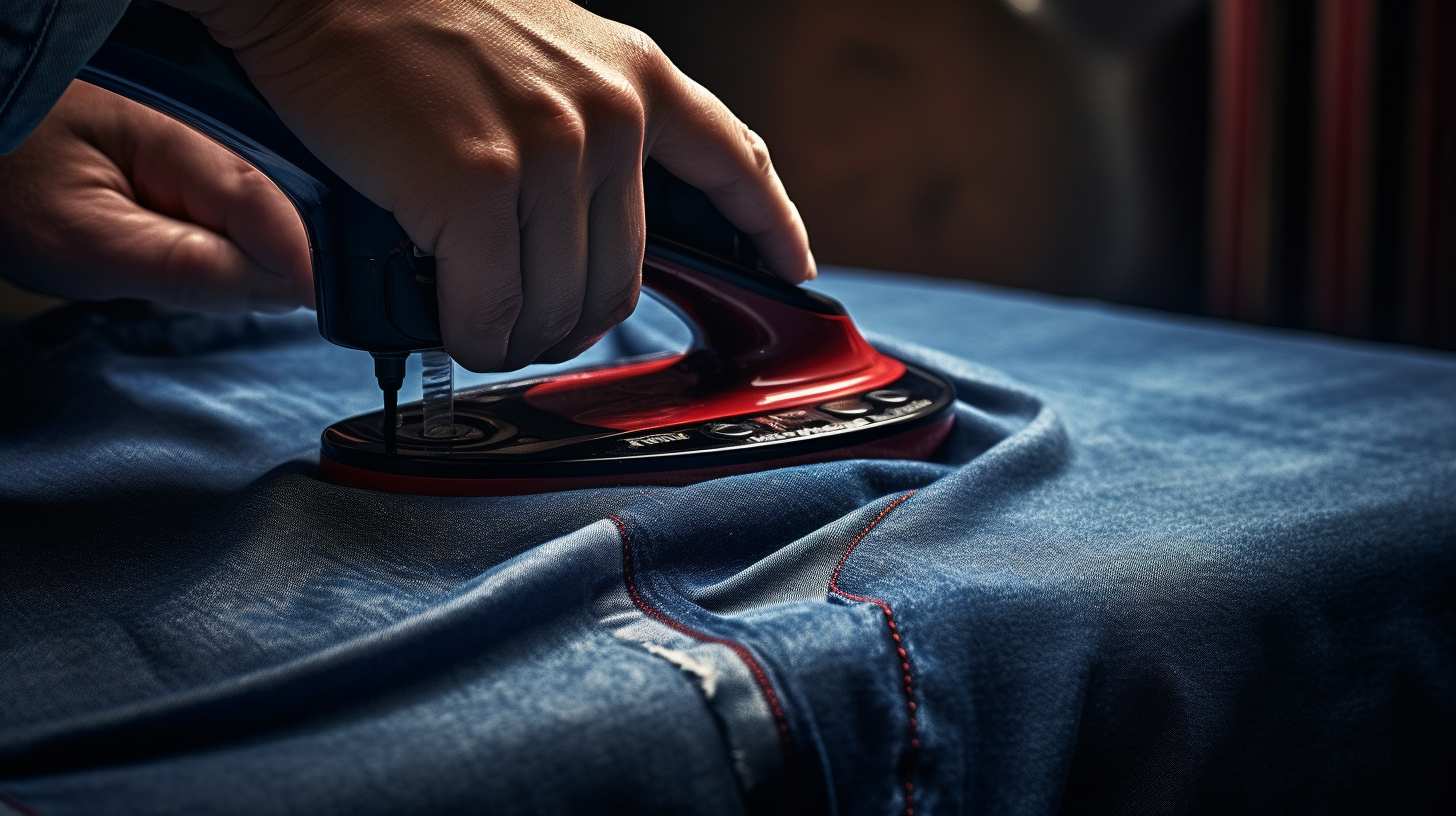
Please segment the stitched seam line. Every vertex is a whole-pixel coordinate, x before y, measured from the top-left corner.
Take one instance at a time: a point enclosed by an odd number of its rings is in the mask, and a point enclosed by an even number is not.
[[[648,617],[673,630],[699,641],[723,646],[729,649],[745,664],[770,710],[781,750],[786,761],[791,757],[793,744],[785,711],[768,675],[760,662],[748,648],[740,642],[699,631],[670,617],[645,599],[639,589],[631,544],[631,537],[624,521],[614,513],[608,517],[618,530],[622,545],[624,583],[629,597],[638,610]]]
[[[915,693],[913,664],[903,641],[900,628],[891,605],[883,599],[849,592],[839,585],[840,574],[851,555],[863,539],[886,517],[916,492],[912,490],[897,497],[889,503],[853,537],[833,570],[828,585],[828,591],[851,601],[873,604],[880,610],[898,659],[907,716],[907,743],[898,761],[899,781],[903,796],[903,816],[915,816],[914,776],[921,746],[918,721],[918,704]]]

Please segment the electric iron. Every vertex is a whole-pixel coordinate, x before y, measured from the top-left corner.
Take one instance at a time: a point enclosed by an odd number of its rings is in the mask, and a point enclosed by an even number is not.
[[[466,390],[452,395],[445,389],[449,425],[429,427],[429,400],[395,406],[408,354],[440,350],[433,261],[417,252],[391,215],[363,198],[313,157],[277,118],[227,51],[216,46],[192,19],[165,9],[134,9],[79,77],[177,118],[226,146],[272,178],[298,209],[310,238],[320,334],[333,343],[370,352],[385,399],[384,410],[337,421],[321,435],[321,471],[332,482],[379,490],[440,495],[505,495],[607,485],[678,484],[767,467],[843,458],[925,458],[941,443],[953,423],[954,388],[943,378],[882,353],[866,342],[838,302],[761,272],[752,246],[695,190],[648,161],[644,171],[648,238],[642,283],[690,324],[695,338],[686,351]]]

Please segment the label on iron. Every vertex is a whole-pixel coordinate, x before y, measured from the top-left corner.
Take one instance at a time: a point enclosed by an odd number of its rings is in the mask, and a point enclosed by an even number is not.
[[[932,405],[932,401],[925,399],[917,399],[901,405],[887,408],[871,419],[882,421],[896,418],[918,412]]]
[[[791,431],[786,431],[757,435],[749,438],[749,442],[766,442],[777,441],[794,438],[811,436],[869,425],[871,421],[863,416],[853,420],[796,429]]]
[[[687,432],[668,432],[630,438],[622,440],[629,448],[644,448],[674,442],[685,441],[689,438]]]
[[[794,430],[823,422],[828,418],[817,412],[805,409],[797,409],[762,416],[754,418],[754,422],[777,431],[783,431]]]

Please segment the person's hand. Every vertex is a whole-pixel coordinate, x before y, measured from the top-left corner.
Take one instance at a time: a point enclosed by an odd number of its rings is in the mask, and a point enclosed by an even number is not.
[[[414,243],[437,259],[442,330],[446,348],[462,365],[474,370],[509,370],[537,360],[557,361],[572,356],[635,309],[645,240],[641,167],[649,154],[680,178],[706,191],[724,215],[752,238],[774,271],[795,283],[816,274],[804,227],[773,168],[763,142],[710,93],[678,71],[644,34],[587,12],[567,0],[168,0],[198,16],[221,44],[232,49],[263,95],[317,156],[364,195],[393,213]]]
[[[249,309],[280,311],[313,303],[308,243],[303,225],[290,202],[269,179],[236,156],[187,127],[141,105],[81,81],[75,81],[37,129],[14,153],[0,157],[0,243],[6,250],[3,273],[22,288],[70,299],[142,298],[180,307],[216,311]]]

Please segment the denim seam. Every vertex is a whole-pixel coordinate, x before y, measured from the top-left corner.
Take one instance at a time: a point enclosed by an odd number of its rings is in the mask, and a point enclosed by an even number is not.
[[[793,743],[786,713],[772,681],[763,665],[747,646],[738,641],[700,631],[672,618],[645,598],[639,587],[630,533],[625,522],[615,514],[608,518],[615,525],[622,543],[623,579],[628,596],[636,608],[646,616],[675,631],[701,642],[717,644],[728,648],[743,663],[752,676],[771,713],[782,753],[786,762],[792,757]]]
[[[907,743],[898,760],[899,781],[903,796],[903,816],[915,816],[914,775],[918,763],[921,744],[918,719],[918,703],[915,695],[913,662],[903,640],[901,629],[891,605],[883,599],[849,592],[840,586],[839,581],[842,570],[856,548],[888,515],[914,495],[916,491],[912,490],[898,496],[890,502],[853,537],[832,572],[828,585],[829,592],[850,601],[873,604],[881,613],[898,659],[907,716]]]

